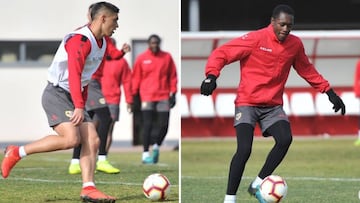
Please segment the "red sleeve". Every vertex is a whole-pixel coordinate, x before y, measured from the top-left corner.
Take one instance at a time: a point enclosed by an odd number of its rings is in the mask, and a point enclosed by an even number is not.
[[[138,57],[135,62],[135,64],[133,68],[132,79],[132,95],[135,95],[139,93],[140,82],[141,78],[141,61]]]
[[[107,45],[106,52],[106,56],[109,57],[114,60],[117,60],[123,57],[126,54],[121,50],[117,49],[115,45],[112,42],[111,38],[109,37],[105,37]]]
[[[360,60],[359,60],[356,65],[355,77],[354,84],[354,90],[356,97],[360,97]]]
[[[206,76],[210,74],[214,75],[218,77],[222,68],[226,65],[239,60],[243,58],[248,56],[251,52],[257,40],[255,33],[249,33],[228,42],[215,49],[210,55],[207,62],[205,70],[205,74]]]
[[[123,68],[122,66],[123,72],[121,76],[122,77],[121,79],[124,90],[125,95],[126,103],[130,104],[133,103],[133,99],[131,87],[131,83],[132,79],[131,74],[131,70],[126,60],[124,58],[123,61]]]
[[[86,99],[85,101],[84,97],[88,94],[86,93],[87,88],[84,89],[84,95],[82,92],[81,79],[81,75],[84,68],[85,61],[91,50],[91,44],[89,40],[84,35],[77,34],[73,36],[66,42],[65,47],[68,55],[68,59],[69,85],[71,97],[74,104],[75,108],[84,108]]]
[[[176,67],[174,62],[171,56],[170,57],[170,92],[175,94],[177,91],[177,76]]]
[[[324,79],[322,75],[318,72],[314,66],[309,60],[305,53],[305,51],[302,42],[300,42],[300,47],[295,59],[293,66],[294,68],[300,76],[306,80],[310,85],[318,91],[322,93],[326,92],[330,89],[330,85],[328,81]]]

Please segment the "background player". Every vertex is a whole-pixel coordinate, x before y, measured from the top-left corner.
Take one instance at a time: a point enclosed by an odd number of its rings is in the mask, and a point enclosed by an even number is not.
[[[355,74],[354,85],[353,87],[355,95],[358,98],[360,98],[360,60],[359,60],[356,65],[356,69]],[[360,146],[360,121],[359,119],[358,130],[358,137],[356,141],[354,143],[355,146]]]
[[[48,118],[49,124],[58,135],[49,135],[41,139],[20,147],[12,145],[8,146],[5,151],[5,155],[1,165],[2,177],[7,178],[11,170],[20,159],[28,155],[44,152],[48,152],[73,148],[81,143],[82,149],[80,163],[82,170],[82,177],[83,187],[80,194],[82,201],[99,202],[115,202],[115,198],[102,193],[95,186],[94,176],[96,155],[99,143],[99,138],[88,114],[84,109],[87,95],[87,86],[93,73],[97,70],[103,60],[106,48],[106,43],[105,36],[111,36],[118,26],[117,22],[119,9],[112,4],[105,2],[100,2],[93,5],[91,16],[93,20],[89,25],[82,28],[65,36],[57,51],[48,71],[48,84],[43,92],[42,101],[43,106]]]
[[[112,137],[114,124],[119,120],[120,109],[121,89],[122,85],[125,93],[125,97],[127,105],[127,110],[129,113],[132,112],[132,108],[133,98],[131,92],[131,70],[127,62],[124,58],[116,59],[112,59],[109,55],[106,59],[104,63],[104,68],[103,75],[101,79],[102,91],[109,109],[112,120],[109,129],[106,147],[106,151],[108,152],[112,143]],[[116,40],[113,38],[111,38],[112,44],[116,46]]]
[[[237,96],[235,100],[235,114],[234,125],[236,130],[237,140],[237,149],[230,164],[227,189],[224,201],[224,203],[236,203],[236,195],[243,173],[246,163],[251,153],[254,128],[257,121],[260,125],[261,129],[264,136],[273,136],[275,143],[257,177],[250,185],[248,190],[251,195],[255,195],[259,202],[265,203],[260,194],[258,188],[263,179],[274,171],[284,158],[292,141],[292,135],[288,118],[282,107],[282,97],[285,85],[291,66],[293,66],[297,73],[309,83],[314,88],[318,91],[327,94],[331,103],[333,103],[335,112],[341,110],[341,114],[345,115],[345,107],[341,99],[330,87],[329,83],[318,73],[305,54],[303,44],[299,38],[290,34],[294,21],[294,13],[293,9],[286,5],[278,5],[273,11],[270,24],[265,28],[249,33],[228,42],[214,50],[209,57],[205,69],[206,79],[202,81],[201,90],[201,94],[207,95],[211,95],[216,87],[216,80],[224,66],[236,61],[240,61],[241,71],[241,80],[237,92]]]
[[[159,149],[167,133],[169,120],[169,114],[170,108],[174,107],[175,103],[175,97],[177,90],[177,76],[175,64],[170,54],[160,49],[161,40],[159,36],[154,34],[148,38],[148,49],[137,57],[135,63],[133,70],[132,86],[132,90],[133,95],[139,94],[141,101],[141,108],[143,119],[143,147],[142,162],[148,164],[157,163],[159,158]],[[150,156],[149,148],[151,141],[151,133],[155,123],[153,121],[154,117],[158,119],[159,127],[159,131],[154,142],[152,156]]]

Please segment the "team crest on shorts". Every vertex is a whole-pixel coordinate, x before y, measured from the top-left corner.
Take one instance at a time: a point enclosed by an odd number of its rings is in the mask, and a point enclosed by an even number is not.
[[[104,98],[100,98],[99,101],[100,104],[105,104],[106,102]]]
[[[73,114],[73,111],[68,111],[70,110],[66,111],[65,112],[65,116],[68,116],[66,117],[71,118]]]
[[[240,112],[236,114],[235,117],[236,120],[240,120],[240,119],[242,115],[242,113]]]
[[[142,102],[141,104],[142,108],[146,108],[148,106],[148,102]]]

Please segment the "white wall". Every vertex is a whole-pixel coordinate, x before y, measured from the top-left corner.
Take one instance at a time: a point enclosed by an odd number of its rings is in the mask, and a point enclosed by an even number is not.
[[[0,141],[26,141],[36,139],[53,132],[47,125],[47,119],[41,105],[41,95],[46,83],[47,67],[38,68],[0,67],[0,105],[2,110],[0,115],[1,131]],[[97,2],[85,0],[78,1],[66,0],[58,1],[36,0],[29,1],[19,0],[12,0],[2,4],[0,8],[0,16],[3,28],[0,33],[0,40],[61,40],[64,35],[87,22],[87,11],[90,4]],[[151,34],[156,33],[162,37],[162,48],[171,53],[178,68],[178,74],[180,79],[180,57],[179,46],[180,42],[179,35],[180,28],[179,19],[179,0],[153,0],[149,1],[139,0],[111,0],[110,2],[120,7],[119,20],[119,26],[114,35],[119,45],[125,42],[130,43],[132,39],[146,39]],[[128,141],[132,139],[132,117],[125,110],[125,103],[122,101],[120,120],[116,125],[114,131],[114,140]],[[171,112],[169,131],[166,140],[178,140],[180,136],[180,117],[177,104]],[[125,57],[131,63],[131,53]]]

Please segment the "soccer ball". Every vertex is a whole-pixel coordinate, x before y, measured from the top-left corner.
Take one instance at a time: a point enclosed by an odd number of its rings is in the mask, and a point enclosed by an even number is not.
[[[264,200],[268,203],[276,203],[278,202],[285,197],[287,193],[288,187],[284,179],[281,177],[277,175],[268,175],[262,182],[260,186],[260,193]]]
[[[158,173],[157,173],[149,175],[144,181],[143,186],[143,192],[145,196],[149,199],[154,201],[165,200],[168,196],[170,192],[170,182],[166,176],[162,174]]]

